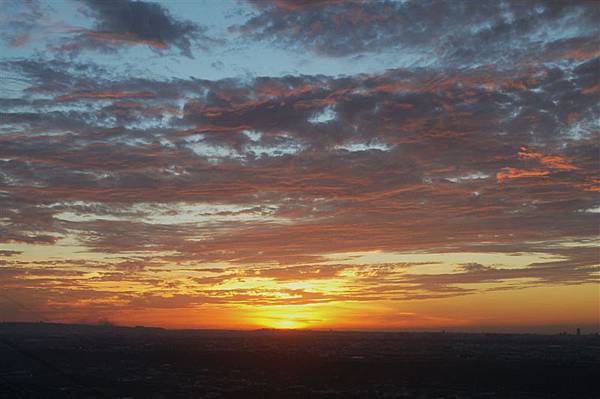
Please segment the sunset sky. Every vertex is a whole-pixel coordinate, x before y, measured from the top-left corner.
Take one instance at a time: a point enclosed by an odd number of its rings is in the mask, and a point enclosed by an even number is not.
[[[591,1],[360,1],[340,0],[188,1],[0,0],[0,321],[37,321],[159,326],[175,328],[276,328],[559,332],[580,327],[585,332],[597,331],[600,317],[599,261],[600,183],[600,3]]]

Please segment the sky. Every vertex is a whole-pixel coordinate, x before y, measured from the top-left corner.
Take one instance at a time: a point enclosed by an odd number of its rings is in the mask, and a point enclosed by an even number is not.
[[[33,321],[230,329],[274,328],[555,332],[568,331],[598,332],[600,320],[599,251],[600,199],[600,4],[592,1],[392,1],[314,0],[198,1],[0,0],[0,239],[0,321]]]

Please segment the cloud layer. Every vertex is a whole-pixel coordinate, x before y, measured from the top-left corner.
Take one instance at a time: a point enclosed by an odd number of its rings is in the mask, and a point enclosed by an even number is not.
[[[255,40],[268,40],[278,45],[306,48],[319,54],[335,57],[380,52],[391,48],[406,52],[412,52],[435,63],[465,65],[503,62],[509,64],[518,61],[525,62],[532,57],[556,56],[560,53],[582,51],[598,51],[598,21],[600,9],[590,2],[560,1],[482,1],[474,3],[467,1],[399,1],[325,0],[312,2],[280,1],[255,1],[256,14],[245,23],[231,29]]]
[[[195,308],[201,306],[303,306],[342,302],[413,301],[540,287],[585,285],[597,281],[597,244],[600,179],[598,172],[599,106],[597,37],[589,36],[596,9],[585,3],[527,4],[484,2],[474,8],[457,2],[326,2],[257,2],[256,15],[237,29],[252,40],[274,39],[331,56],[376,52],[394,45],[426,49],[443,46],[435,65],[335,77],[323,75],[256,76],[210,80],[193,77],[161,77],[119,72],[94,62],[31,57],[3,59],[0,68],[16,88],[0,100],[2,124],[0,132],[0,286],[5,294],[0,310],[14,318],[40,313],[40,318],[75,320],[86,312],[103,319],[120,310]],[[203,30],[193,23],[175,20],[164,7],[150,2],[86,2],[96,22],[93,30],[77,33],[76,45],[121,47],[138,42],[155,48],[172,47],[189,56]],[[567,23],[575,14],[583,17],[575,28],[546,32],[550,25]],[[488,66],[502,54],[513,61]]]

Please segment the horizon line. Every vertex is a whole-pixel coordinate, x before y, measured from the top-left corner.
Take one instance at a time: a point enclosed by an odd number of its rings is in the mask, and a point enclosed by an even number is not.
[[[203,332],[216,331],[227,332],[258,332],[263,331],[286,332],[321,332],[344,333],[396,333],[419,334],[469,334],[476,335],[480,334],[503,335],[544,335],[548,336],[563,335],[577,336],[577,330],[579,330],[581,335],[600,335],[600,327],[597,327],[591,332],[581,331],[591,326],[587,325],[574,326],[570,329],[561,328],[559,332],[530,331],[500,330],[487,330],[483,329],[479,330],[475,329],[468,330],[442,329],[360,329],[312,328],[278,328],[268,327],[246,328],[214,328],[192,327],[183,327],[179,328],[145,325],[122,325],[114,323],[72,323],[45,321],[0,321],[0,325],[12,324],[15,325],[34,325],[75,326],[106,328],[135,329],[161,330],[164,331],[196,331]],[[553,325],[539,326],[549,328]]]

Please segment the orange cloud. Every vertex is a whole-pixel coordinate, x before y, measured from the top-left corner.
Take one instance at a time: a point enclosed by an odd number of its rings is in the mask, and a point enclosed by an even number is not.
[[[600,178],[590,178],[592,179],[588,179],[586,183],[579,185],[578,188],[580,188],[585,191],[598,192],[600,192]]]
[[[137,98],[150,98],[155,96],[154,93],[144,91],[130,92],[101,91],[103,92],[77,92],[70,94],[57,97],[56,100],[65,102],[68,101],[74,101],[80,99],[90,99],[94,98],[105,99]]]
[[[509,179],[548,176],[550,173],[549,171],[539,170],[529,170],[519,169],[510,167],[506,167],[496,174],[496,178],[498,182],[502,182]]]
[[[581,91],[581,93],[585,95],[594,94],[600,92],[600,84],[597,84],[595,85],[583,88]]]
[[[525,147],[521,147],[518,155],[520,159],[528,159],[535,160],[547,167],[551,169],[562,170],[568,171],[569,170],[575,170],[580,169],[573,165],[564,157],[556,155],[546,155],[540,152],[535,151],[529,149]]]
[[[537,151],[521,146],[517,155],[519,159],[527,161],[527,160],[536,161],[542,168],[530,169],[523,169],[511,167],[508,166],[503,168],[496,174],[496,178],[499,183],[509,179],[535,177],[544,177],[549,175],[555,171],[573,171],[581,169],[574,165],[565,157],[558,155],[547,155]]]
[[[163,42],[145,39],[142,39],[130,33],[102,32],[88,31],[84,33],[84,35],[91,38],[112,43],[122,43],[124,42],[130,44],[146,45],[158,49],[164,49],[168,46]]]

